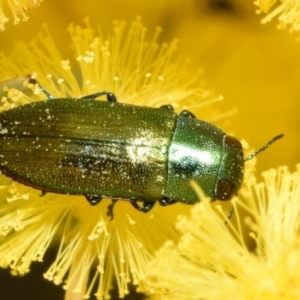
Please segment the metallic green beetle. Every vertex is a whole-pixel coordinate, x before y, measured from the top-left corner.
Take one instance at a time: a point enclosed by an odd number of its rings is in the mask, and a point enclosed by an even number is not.
[[[147,213],[157,201],[164,206],[180,201],[189,205],[199,201],[198,196],[189,184],[191,180],[195,180],[203,190],[205,194],[213,200],[227,200],[237,193],[243,180],[244,160],[242,145],[236,138],[229,136],[213,125],[195,118],[192,113],[183,110],[178,116],[169,105],[158,108],[130,105],[116,102],[116,97],[111,92],[101,92],[75,99],[54,99],[46,90],[41,88],[50,100],[32,103],[15,108],[0,114],[0,171],[5,175],[23,184],[48,192],[65,194],[84,195],[91,205],[95,205],[104,197],[112,198],[114,202],[120,199],[129,201],[136,209]],[[108,101],[94,101],[100,95],[106,95]],[[139,201],[144,202],[140,207]]]

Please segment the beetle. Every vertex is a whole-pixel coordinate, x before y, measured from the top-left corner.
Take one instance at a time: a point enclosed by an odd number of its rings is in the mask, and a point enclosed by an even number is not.
[[[237,193],[242,183],[245,159],[242,146],[238,139],[225,134],[222,130],[207,122],[196,119],[192,113],[186,110],[176,115],[171,104],[156,108],[119,103],[113,93],[105,91],[98,92],[79,98],[55,98],[40,86],[48,98],[47,100],[26,104],[0,113],[0,169],[1,173],[25,185],[42,190],[42,193],[50,192],[63,194],[84,195],[91,205],[96,205],[104,198],[112,198],[112,203],[108,209],[108,215],[113,216],[112,207],[117,200],[128,200],[133,207],[142,212],[148,212],[157,201],[164,206],[180,202],[187,204],[194,204],[200,199],[188,182],[195,180],[203,190],[204,194],[214,200],[229,200]],[[273,139],[261,149],[253,154],[251,158],[283,135],[279,135]],[[104,94],[108,101],[96,101],[95,99]],[[29,79],[33,83],[38,83],[33,79]]]

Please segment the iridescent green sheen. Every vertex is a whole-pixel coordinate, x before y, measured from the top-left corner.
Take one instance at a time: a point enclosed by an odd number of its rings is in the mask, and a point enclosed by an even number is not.
[[[29,186],[45,191],[64,194],[90,195],[138,201],[152,202],[162,199],[174,200],[192,204],[199,200],[189,183],[191,179],[195,179],[207,196],[216,199],[227,200],[239,189],[242,181],[244,164],[242,147],[236,139],[230,137],[213,125],[182,114],[178,115],[169,108],[154,108],[78,98],[80,99],[55,99],[32,103],[15,108],[0,114],[0,172],[15,180]]]
[[[176,129],[171,143],[168,158],[168,178],[166,192],[166,197],[180,201],[189,204],[195,203],[199,198],[190,185],[190,180],[195,180],[203,190],[204,194],[213,200],[217,199],[218,184],[220,180],[225,180],[234,183],[230,190],[231,195],[221,196],[219,200],[226,200],[234,194],[240,187],[242,182],[244,166],[244,161],[242,147],[239,141],[232,137],[229,138],[236,140],[236,145],[229,147],[226,143],[227,135],[217,127],[209,123],[199,120],[179,115],[177,122]],[[232,168],[231,162],[235,164],[234,172],[229,172],[224,168]]]

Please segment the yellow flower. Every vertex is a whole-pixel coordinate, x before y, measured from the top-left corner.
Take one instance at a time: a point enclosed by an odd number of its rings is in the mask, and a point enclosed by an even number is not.
[[[153,298],[158,299],[254,299],[300,299],[300,246],[299,233],[300,225],[299,221],[300,209],[300,164],[294,173],[290,173],[287,167],[277,168],[263,173],[264,182],[258,184],[254,178],[247,181],[246,186],[242,189],[240,199],[236,199],[235,210],[235,216],[237,220],[237,227],[228,222],[227,228],[224,224],[224,213],[222,220],[207,200],[193,207],[190,218],[181,215],[177,223],[177,228],[182,232],[180,243],[168,242],[157,252],[156,257],[150,267],[150,278],[147,283],[149,291],[153,293]],[[243,223],[247,223],[253,242],[253,250],[246,245],[242,227]],[[241,212],[244,208],[248,216],[242,217]]]
[[[43,2],[43,0],[17,0],[19,1],[11,0],[0,0],[0,30],[4,30],[5,29],[5,25],[9,20],[3,9],[5,6],[9,6],[10,9],[14,20],[14,24],[18,24],[21,20],[26,21],[28,20],[27,11],[31,10],[31,9],[40,5],[40,2]]]
[[[24,274],[28,272],[33,261],[42,261],[46,251],[55,241],[59,244],[56,258],[44,276],[56,284],[63,284],[70,298],[74,293],[88,298],[92,290],[96,290],[97,299],[108,298],[113,278],[116,276],[120,298],[128,293],[128,282],[142,285],[148,272],[147,262],[153,257],[153,253],[168,239],[178,240],[178,235],[173,226],[176,216],[180,212],[188,212],[190,207],[180,204],[164,208],[157,205],[149,214],[141,214],[124,201],[119,201],[114,208],[114,220],[110,221],[106,214],[109,201],[104,199],[97,207],[91,207],[83,196],[58,195],[49,193],[40,198],[41,192],[16,183],[1,175],[0,182],[0,266],[11,268],[13,274]],[[0,56],[1,66],[0,75],[3,91],[1,91],[1,111],[20,105],[46,98],[37,85],[28,84],[24,87],[22,77],[29,73],[56,98],[77,97],[108,89],[116,94],[120,102],[159,107],[164,104],[171,104],[179,111],[187,107],[193,111],[199,108],[205,111],[203,99],[218,100],[206,97],[210,94],[200,88],[200,80],[195,71],[191,77],[184,60],[175,56],[177,41],[160,45],[156,42],[161,29],[157,28],[154,35],[150,40],[146,38],[146,29],[140,21],[136,19],[127,30],[125,22],[115,22],[113,34],[104,40],[100,30],[96,35],[88,23],[84,28],[72,25],[69,27],[74,55],[68,59],[61,57],[59,48],[54,42],[46,28],[40,36],[29,44],[19,43],[10,57]],[[33,93],[29,93],[28,87],[32,89]],[[60,47],[66,47],[67,41]]]
[[[284,29],[289,28],[289,31],[292,33],[300,30],[300,2],[297,0],[283,0],[279,1],[273,0],[258,0],[253,2],[259,8],[257,11],[259,14],[263,12],[269,14],[260,21],[264,24],[271,21],[274,18],[278,16],[279,25],[278,26],[279,29]]]

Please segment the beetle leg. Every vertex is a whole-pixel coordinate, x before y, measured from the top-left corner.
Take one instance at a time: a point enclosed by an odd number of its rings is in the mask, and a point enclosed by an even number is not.
[[[175,200],[170,200],[169,198],[165,197],[163,198],[158,200],[160,204],[160,205],[165,206],[171,205],[176,203],[179,201]]]
[[[85,195],[85,196],[87,200],[90,204],[90,205],[94,206],[98,204],[99,204],[102,199],[102,197],[98,195]]]
[[[27,81],[32,84],[34,84],[32,85],[38,84],[38,85],[41,90],[46,96],[49,100],[53,100],[54,98],[54,96],[49,93],[44,87],[40,85],[38,81],[35,79],[30,77],[32,76],[28,75],[30,79]]]
[[[115,199],[113,198],[111,199],[112,203],[108,205],[107,210],[106,216],[107,215],[109,217],[111,217],[111,222],[114,218],[113,210],[115,205],[118,200],[119,199]]]
[[[102,92],[99,92],[81,97],[79,98],[82,99],[93,100],[100,96],[105,95],[107,96],[107,101],[111,103],[113,103],[117,102],[117,98],[116,97],[113,93],[105,91],[100,91]],[[44,87],[40,85],[38,81],[35,79],[30,77],[30,75],[28,75],[30,78],[28,82],[32,84],[38,84],[38,85],[41,90],[47,97],[50,100],[54,99],[54,96],[49,93]]]
[[[143,206],[139,206],[136,201],[137,200],[130,200],[130,202],[133,207],[139,211],[146,213],[150,211],[153,207],[155,205],[155,201],[151,202],[147,202],[145,201],[143,202]]]
[[[165,109],[166,109],[170,111],[174,111],[174,109],[172,105],[168,104],[167,105],[163,105],[159,107]]]
[[[42,197],[46,195],[47,193],[47,191],[43,190],[41,190],[41,194],[40,197]]]
[[[93,100],[100,96],[105,95],[107,96],[107,101],[111,103],[113,103],[117,102],[117,98],[116,97],[113,93],[105,91],[100,91],[102,92],[98,92],[81,97],[78,99]]]
[[[191,118],[196,118],[196,116],[192,113],[186,110],[182,110],[184,111],[180,112],[179,116],[181,116]]]

